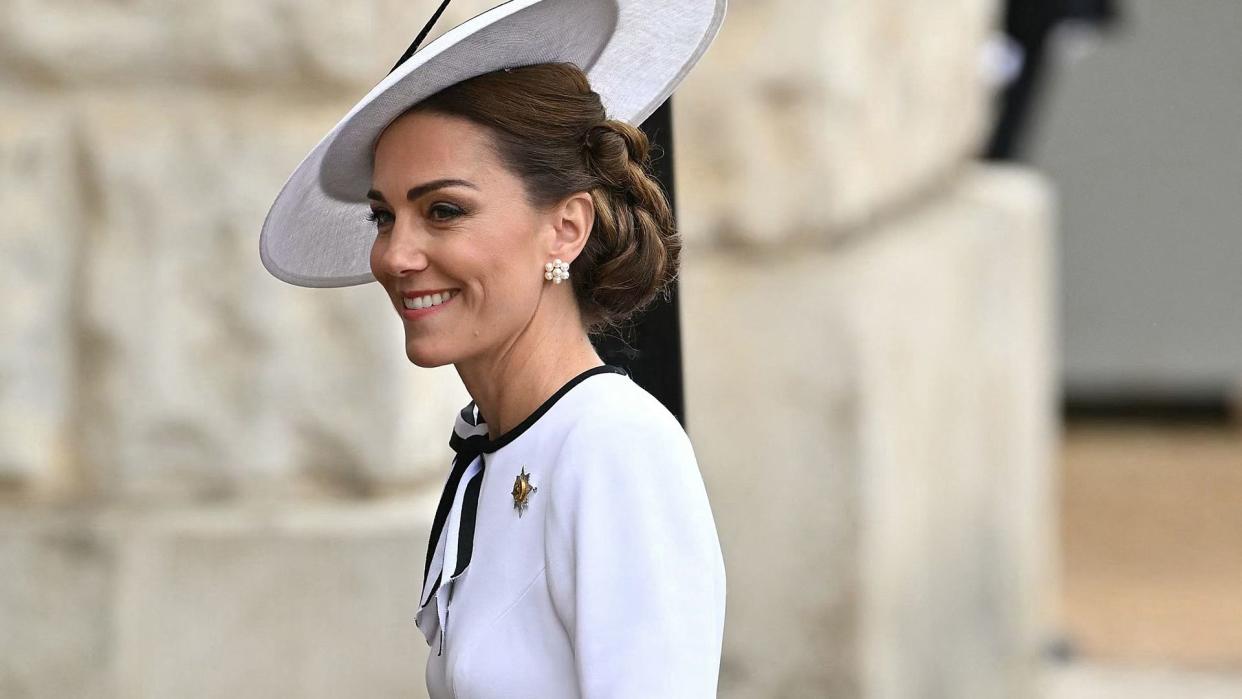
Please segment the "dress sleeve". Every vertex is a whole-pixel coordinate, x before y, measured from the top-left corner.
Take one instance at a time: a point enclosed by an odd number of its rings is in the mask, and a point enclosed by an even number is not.
[[[586,419],[574,426],[564,443],[551,482],[546,537],[547,576],[554,608],[573,643],[580,693],[583,699],[705,699],[716,696],[725,612],[725,572],[721,550],[705,487],[687,434],[670,414],[667,421],[641,417],[601,420]]]

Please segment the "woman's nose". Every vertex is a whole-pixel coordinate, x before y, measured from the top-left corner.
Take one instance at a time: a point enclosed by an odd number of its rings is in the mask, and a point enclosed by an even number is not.
[[[428,256],[424,248],[425,238],[413,227],[399,221],[394,223],[387,236],[387,241],[380,253],[378,262],[382,272],[392,276],[403,276],[426,269],[428,262]]]

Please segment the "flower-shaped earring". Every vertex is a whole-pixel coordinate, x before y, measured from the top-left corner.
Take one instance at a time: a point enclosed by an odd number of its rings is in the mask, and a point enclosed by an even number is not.
[[[554,281],[554,283],[559,284],[569,276],[569,263],[563,261],[558,258],[553,262],[549,262],[545,264],[545,279]]]

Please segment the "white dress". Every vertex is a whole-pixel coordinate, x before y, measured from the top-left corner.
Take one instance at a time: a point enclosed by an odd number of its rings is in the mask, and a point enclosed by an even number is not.
[[[725,612],[725,569],[714,520],[690,440],[674,415],[619,367],[604,364],[573,377],[523,422],[493,441],[472,401],[457,417],[451,442],[457,453],[433,527],[417,624],[431,646],[425,679],[432,699],[703,699],[716,696]],[[524,497],[518,479],[529,482]]]

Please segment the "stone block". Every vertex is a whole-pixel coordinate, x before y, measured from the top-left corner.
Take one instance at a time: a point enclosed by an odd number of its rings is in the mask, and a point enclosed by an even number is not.
[[[88,261],[81,273],[79,351],[84,354],[82,448],[102,491],[143,499],[281,494],[364,496],[445,467],[451,455],[447,444],[452,414],[469,400],[452,367],[421,371],[406,359],[400,319],[377,283],[341,289],[306,289],[281,283],[261,268],[257,237],[267,208],[292,168],[332,122],[335,109],[311,105],[294,110],[281,101],[191,94],[84,98],[81,117],[83,177],[99,199],[79,254]]]
[[[381,505],[324,509],[299,508],[274,517],[238,513],[188,512],[119,524],[115,532],[124,534],[115,613],[120,622],[116,637],[118,697],[261,698],[282,696],[327,699],[349,696],[392,697],[421,695],[427,644],[414,624],[428,525],[421,516],[431,510],[427,503],[420,507]]]
[[[931,3],[915,0],[805,2],[801,0],[731,3],[718,39],[674,96],[677,179],[681,220],[686,238],[707,245],[787,245],[802,237],[835,238],[873,222],[876,217],[944,183],[963,160],[976,154],[988,126],[989,90],[981,56],[995,19],[995,0],[955,0]]]
[[[0,696],[22,699],[257,698],[426,697],[424,675],[427,644],[414,624],[432,501],[397,499],[366,504],[146,509],[52,510],[41,508],[0,509],[0,568],[21,573],[0,579]]]
[[[685,339],[688,428],[713,501],[730,581],[722,697],[752,696],[982,699],[1031,697],[1038,650],[1052,611],[1053,452],[1055,436],[1050,194],[1040,179],[1019,169],[974,168],[946,194],[845,245],[769,250],[767,255],[690,246],[681,287]]]
[[[116,560],[112,542],[91,525],[89,513],[60,510],[39,510],[37,516],[25,509],[0,509],[0,628],[0,695],[8,699],[51,699],[55,698],[108,699],[113,698],[111,664],[115,648],[115,627],[111,605],[116,575]]]
[[[76,157],[73,124],[64,105],[54,100],[33,100],[18,108],[15,100],[3,99],[0,103],[0,211],[5,212],[0,224],[0,349],[0,490],[6,485],[26,489],[43,489],[61,486],[71,470],[71,432],[76,354],[74,324],[77,308],[73,301],[83,274],[77,254],[83,221],[80,183],[75,169]]]
[[[160,85],[275,89],[360,98],[384,77],[439,4],[430,0],[373,0],[344,4],[321,0],[224,0],[208,3],[179,0],[144,0],[122,3],[85,3],[72,0],[11,0],[0,18],[0,77],[59,86],[118,87]],[[453,17],[466,9],[454,8]]]

